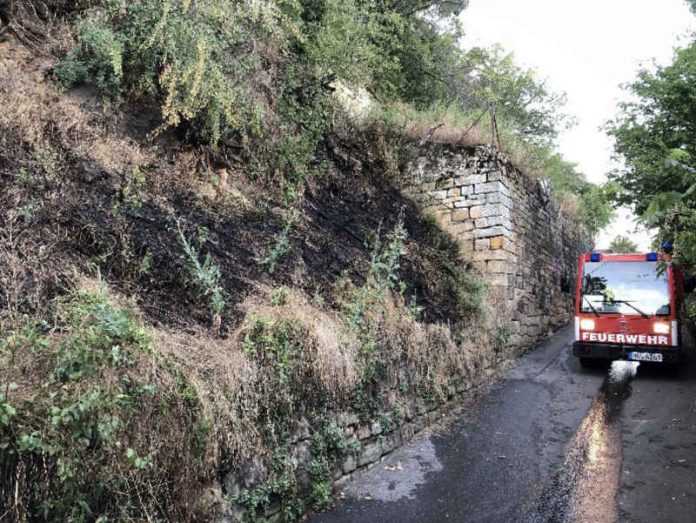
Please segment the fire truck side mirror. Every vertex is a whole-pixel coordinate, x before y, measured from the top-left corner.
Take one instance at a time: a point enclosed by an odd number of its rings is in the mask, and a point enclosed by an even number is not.
[[[685,275],[684,277],[684,281],[683,285],[685,293],[692,293],[696,287],[696,277],[689,275]]]

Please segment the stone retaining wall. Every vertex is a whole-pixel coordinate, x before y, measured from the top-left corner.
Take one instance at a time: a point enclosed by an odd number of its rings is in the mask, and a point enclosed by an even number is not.
[[[499,364],[492,362],[490,366],[485,368],[475,383],[464,381],[450,386],[446,398],[430,403],[419,400],[403,403],[400,417],[390,413],[382,414],[379,419],[361,420],[356,413],[338,413],[331,416],[331,422],[340,429],[347,447],[342,457],[336,461],[333,472],[334,487],[339,488],[358,473],[374,466],[382,460],[384,456],[408,442],[426,428],[434,424],[453,408],[457,406],[472,389],[490,380]],[[313,428],[307,419],[303,418],[296,421],[291,439],[290,452],[292,466],[301,494],[307,495],[310,488],[309,468],[312,457]],[[265,467],[260,459],[245,469],[242,474],[230,472],[223,480],[225,493],[231,498],[263,482],[266,474]],[[239,523],[247,520],[243,507],[231,503],[221,522],[228,523]],[[284,521],[282,501],[278,500],[264,516],[265,523],[280,523]]]
[[[550,193],[548,184],[527,175],[486,146],[475,147],[434,144],[423,151],[410,165],[409,179],[413,181],[408,190],[427,212],[432,214],[443,227],[454,235],[460,243],[462,261],[472,263],[490,285],[489,299],[493,300],[499,326],[511,346],[521,349],[532,346],[552,330],[568,322],[571,316],[578,255],[592,248],[592,238],[569,213],[564,213]]]
[[[509,346],[521,350],[536,343],[550,331],[570,320],[577,255],[591,247],[591,239],[570,216],[565,215],[553,200],[544,184],[524,174],[486,147],[431,145],[411,165],[407,174],[414,182],[407,190],[441,225],[459,240],[462,263],[471,263],[490,284],[489,299],[493,300],[499,328]],[[341,485],[359,471],[373,466],[389,453],[438,420],[444,412],[457,405],[476,383],[462,382],[450,386],[445,398],[430,404],[415,400],[399,404],[401,414],[384,413],[378,419],[362,420],[354,413],[335,413],[330,421],[343,435],[347,450],[336,461],[333,471],[334,485]],[[290,459],[301,496],[306,496],[311,488],[309,471],[315,427],[305,418],[296,421],[290,441]],[[261,484],[268,475],[263,462],[260,458],[241,471],[227,474],[223,481],[223,490],[230,499]],[[243,509],[232,501],[223,522],[245,521]],[[273,523],[284,521],[280,499],[264,515],[264,520]],[[489,361],[488,366],[477,379],[484,382],[501,362]]]

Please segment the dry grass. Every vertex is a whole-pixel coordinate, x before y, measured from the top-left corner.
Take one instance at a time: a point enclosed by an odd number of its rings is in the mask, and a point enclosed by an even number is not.
[[[468,125],[451,122],[437,121],[431,123],[425,122],[413,122],[407,125],[404,131],[406,137],[416,140],[426,140],[433,143],[456,144],[461,144],[471,146],[475,146],[490,143],[491,136],[489,130],[487,130],[483,124]]]
[[[204,418],[210,421],[212,430],[206,451],[206,459],[210,468],[233,459],[230,467],[237,469],[257,455],[269,456],[273,449],[266,448],[263,431],[265,427],[258,425],[264,410],[279,398],[263,396],[267,390],[264,383],[268,377],[264,369],[245,355],[242,348],[245,331],[253,319],[262,318],[275,322],[291,322],[304,326],[308,335],[303,341],[300,365],[304,375],[311,375],[317,383],[306,383],[308,389],[322,389],[330,392],[329,401],[335,405],[346,401],[358,380],[357,369],[356,346],[342,330],[339,320],[335,314],[313,308],[296,293],[291,292],[285,305],[273,306],[263,299],[248,300],[245,304],[248,320],[227,341],[212,336],[207,332],[184,332],[152,328],[153,342],[158,351],[173,362],[195,388],[203,409]],[[303,405],[297,405],[298,413]]]

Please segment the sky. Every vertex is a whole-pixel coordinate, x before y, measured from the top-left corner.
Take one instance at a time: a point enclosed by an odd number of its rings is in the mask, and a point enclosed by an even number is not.
[[[464,46],[499,44],[514,54],[519,64],[536,70],[540,78],[545,78],[552,89],[566,92],[568,99],[566,111],[575,116],[578,122],[574,128],[562,134],[558,145],[565,158],[576,163],[590,181],[600,183],[606,179],[606,174],[619,165],[612,158],[612,140],[599,128],[618,113],[617,103],[628,96],[620,86],[634,79],[640,64],[650,65],[653,60],[661,64],[670,64],[674,50],[690,31],[696,30],[696,21],[683,0],[472,0],[460,17],[466,34]],[[644,250],[649,249],[650,237],[646,231],[637,231],[634,218],[628,209],[619,212],[616,220],[597,237],[597,248],[606,248],[616,235],[627,234]]]

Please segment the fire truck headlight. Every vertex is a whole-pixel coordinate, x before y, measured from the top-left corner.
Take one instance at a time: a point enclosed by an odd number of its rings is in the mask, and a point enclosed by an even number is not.
[[[580,329],[586,331],[593,331],[595,328],[595,321],[592,319],[581,319],[580,322]]]
[[[670,326],[669,323],[663,322],[655,322],[653,325],[653,332],[657,334],[669,334],[670,330]]]

